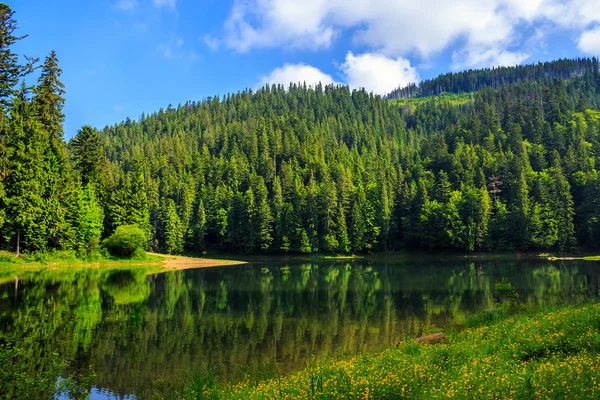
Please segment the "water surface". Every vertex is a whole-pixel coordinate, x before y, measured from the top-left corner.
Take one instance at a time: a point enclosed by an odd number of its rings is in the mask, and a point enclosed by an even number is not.
[[[290,372],[304,366],[314,358],[353,354],[363,351],[378,351],[403,338],[418,336],[422,333],[459,327],[471,313],[490,307],[495,302],[494,283],[505,276],[517,288],[522,302],[532,305],[568,302],[596,301],[598,297],[600,268],[597,263],[575,261],[561,262],[535,261],[368,261],[252,264],[239,266],[149,274],[150,269],[98,269],[30,272],[16,278],[5,274],[0,283],[0,341],[11,339],[26,350],[31,368],[44,368],[54,356],[71,360],[71,370],[83,370],[92,365],[96,373],[96,399],[111,393],[119,396],[142,394],[160,377],[177,382],[186,371],[214,366],[221,380],[236,381],[249,374],[256,376]]]

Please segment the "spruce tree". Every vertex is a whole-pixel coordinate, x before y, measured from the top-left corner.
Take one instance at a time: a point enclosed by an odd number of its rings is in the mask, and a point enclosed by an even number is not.
[[[75,239],[71,230],[72,222],[72,209],[75,205],[74,199],[75,195],[71,170],[66,156],[67,151],[63,136],[63,128],[64,116],[63,112],[64,100],[64,86],[60,80],[61,70],[58,65],[58,60],[53,50],[43,64],[38,83],[34,90],[33,102],[37,117],[46,132],[49,139],[45,149],[45,163],[49,179],[45,183],[45,192],[44,197],[47,202],[46,208],[48,212],[49,236],[49,246],[59,248],[69,247]]]
[[[25,92],[21,92],[12,102],[8,118],[6,134],[6,175],[4,179],[5,194],[4,203],[1,208],[5,209],[7,222],[3,233],[11,240],[18,256],[23,248],[33,251],[45,251],[47,246],[48,224],[47,202],[44,198],[45,186],[48,177],[45,165],[44,154],[48,139],[42,125],[36,118],[33,105],[26,96]]]
[[[70,141],[69,145],[71,157],[74,167],[78,174],[81,182],[83,186],[92,183],[98,187],[101,187],[102,176],[104,167],[105,159],[104,152],[98,132],[92,126],[86,125],[77,131],[76,136]]]
[[[14,16],[15,12],[5,3],[0,3],[0,104],[4,110],[11,104],[12,97],[18,92],[17,87],[18,82],[29,70],[30,66],[24,66],[19,64],[18,55],[13,52],[13,46],[20,40],[24,39],[28,35],[20,36],[17,35],[18,26]]]

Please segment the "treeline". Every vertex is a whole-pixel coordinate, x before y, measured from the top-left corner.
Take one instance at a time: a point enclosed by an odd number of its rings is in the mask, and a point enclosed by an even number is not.
[[[474,92],[486,87],[499,89],[510,84],[558,79],[569,79],[581,76],[587,73],[598,73],[598,60],[594,58],[579,58],[577,59],[564,59],[548,62],[510,67],[499,67],[480,69],[472,69],[460,72],[452,72],[441,75],[433,79],[424,80],[417,84],[412,83],[404,87],[397,88],[386,96],[389,99],[435,96],[445,93],[461,93]]]
[[[594,248],[600,243],[600,177],[596,169],[600,155],[599,74],[585,67],[583,75],[572,79],[548,79],[479,90],[471,101],[457,106],[431,99],[408,115],[379,96],[341,86],[276,86],[188,103],[105,128],[102,133],[86,125],[66,146],[62,131],[63,90],[55,53],[46,58],[37,86],[16,88],[19,79],[33,67],[19,66],[10,48],[15,27],[9,7],[2,5],[5,15],[0,52],[0,73],[14,70],[12,84],[0,91],[4,106],[0,127],[1,172],[0,177],[1,246],[15,250],[19,244],[27,250],[70,249],[90,255],[101,240],[123,225],[137,225],[145,232],[153,249],[170,253],[211,250],[253,252],[331,252],[342,253],[407,249],[505,250],[569,250],[578,247]],[[508,77],[517,73],[507,69]]]

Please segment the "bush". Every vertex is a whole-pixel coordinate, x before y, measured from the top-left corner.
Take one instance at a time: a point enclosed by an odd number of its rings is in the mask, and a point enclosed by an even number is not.
[[[123,226],[119,226],[111,236],[103,241],[103,246],[114,256],[133,258],[144,258],[147,244],[147,239],[143,230],[136,225],[127,225]]]

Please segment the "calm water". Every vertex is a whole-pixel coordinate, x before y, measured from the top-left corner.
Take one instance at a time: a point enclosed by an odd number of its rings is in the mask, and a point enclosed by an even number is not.
[[[147,275],[148,270],[89,270],[28,273],[15,280],[13,275],[5,275],[0,286],[0,340],[12,339],[29,351],[31,366],[41,368],[56,354],[72,361],[72,369],[95,367],[97,389],[123,395],[140,394],[159,378],[178,380],[186,370],[213,365],[223,380],[242,379],[248,372],[256,375],[272,373],[276,364],[281,374],[303,367],[309,358],[379,350],[402,338],[417,336],[432,329],[459,326],[469,314],[494,304],[494,282],[506,276],[520,293],[520,300],[529,304],[541,304],[597,300],[599,293],[600,264],[590,262],[534,262],[528,261],[446,262],[323,262],[307,264],[260,264]]]

